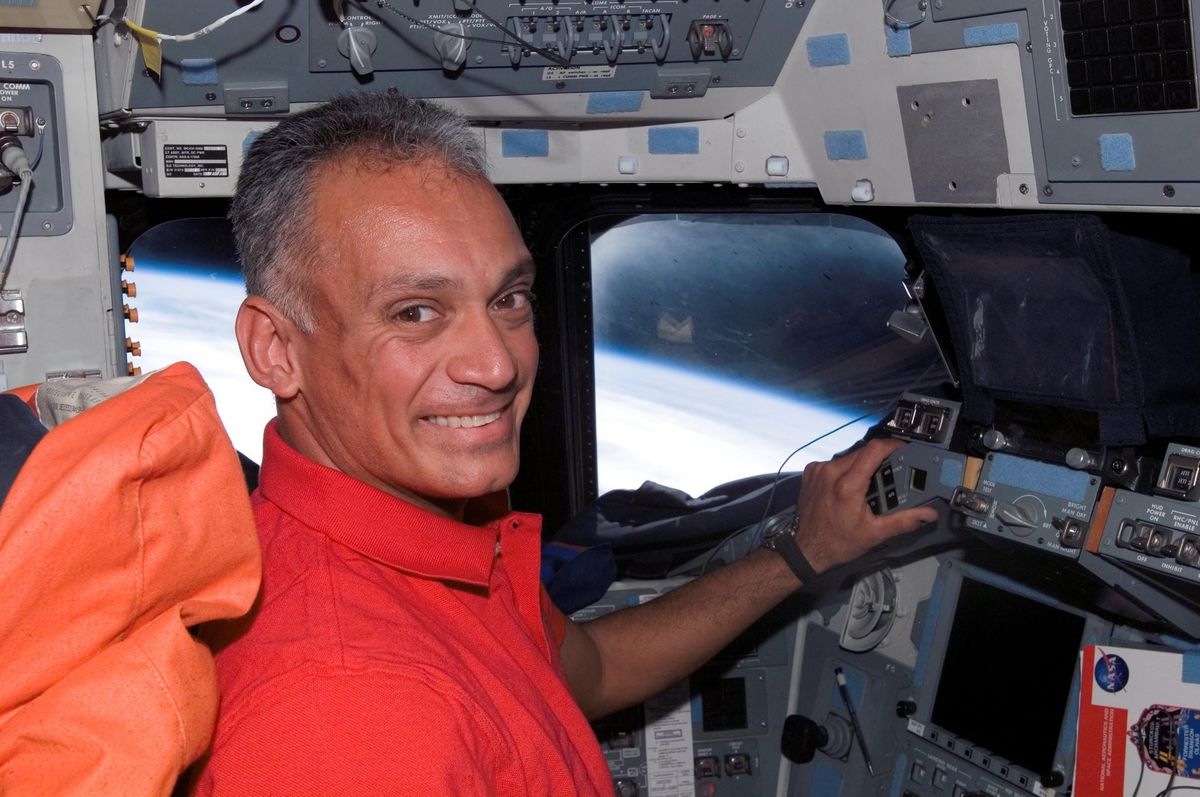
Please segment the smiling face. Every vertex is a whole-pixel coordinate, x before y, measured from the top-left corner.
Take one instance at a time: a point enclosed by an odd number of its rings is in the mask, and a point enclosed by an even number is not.
[[[295,368],[293,389],[275,390],[279,398],[280,433],[301,454],[406,499],[457,516],[465,500],[506,488],[516,476],[519,460],[519,429],[529,403],[538,356],[531,301],[535,268],[505,203],[489,183],[457,174],[434,162],[383,168],[354,159],[326,165],[319,170],[311,209],[312,233],[322,260],[311,280],[315,330],[290,334],[288,350]]]

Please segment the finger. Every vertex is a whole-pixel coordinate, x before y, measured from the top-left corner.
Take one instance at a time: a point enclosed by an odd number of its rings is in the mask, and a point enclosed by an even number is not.
[[[886,538],[912,532],[929,523],[935,522],[938,518],[937,510],[931,506],[925,506],[899,511],[891,514],[878,517],[878,527]]]
[[[861,482],[864,489],[875,472],[890,455],[906,445],[904,441],[893,439],[876,439],[871,441],[850,456],[846,457],[848,468],[845,472],[845,476],[853,482]]]

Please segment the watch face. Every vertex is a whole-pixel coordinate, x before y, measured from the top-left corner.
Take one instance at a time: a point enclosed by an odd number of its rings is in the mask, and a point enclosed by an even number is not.
[[[772,547],[781,539],[789,538],[792,534],[791,523],[794,516],[793,512],[786,512],[767,518],[762,534],[763,544]]]

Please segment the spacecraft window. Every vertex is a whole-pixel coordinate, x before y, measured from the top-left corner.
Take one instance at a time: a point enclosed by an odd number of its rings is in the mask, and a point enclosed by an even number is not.
[[[719,484],[752,474],[774,472],[799,445],[857,418],[862,418],[793,457],[786,468],[798,470],[809,460],[827,457],[855,442],[901,393],[941,382],[942,374],[932,342],[908,343],[885,327],[890,314],[906,305],[904,257],[894,240],[879,227],[854,216],[823,213],[783,214],[740,214],[644,215],[623,222],[593,237],[591,250],[598,482],[599,492],[639,486],[645,478],[698,495]]]
[[[134,271],[123,278],[137,284],[137,296],[124,300],[136,311],[137,323],[126,322],[126,334],[141,343],[141,355],[131,360],[146,372],[183,360],[196,366],[213,391],[220,416],[236,448],[256,462],[260,461],[264,423],[275,414],[272,394],[253,383],[245,372],[233,332],[234,317],[245,294],[228,221],[217,216],[171,220],[148,229],[129,246],[128,254],[134,261]]]

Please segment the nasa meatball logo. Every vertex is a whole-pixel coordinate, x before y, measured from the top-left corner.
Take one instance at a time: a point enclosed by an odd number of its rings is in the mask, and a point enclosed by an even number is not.
[[[1129,669],[1127,663],[1119,656],[1115,654],[1104,654],[1102,650],[1098,652],[1102,653],[1095,663],[1094,674],[1097,685],[1106,692],[1115,693],[1125,688],[1129,680]]]

